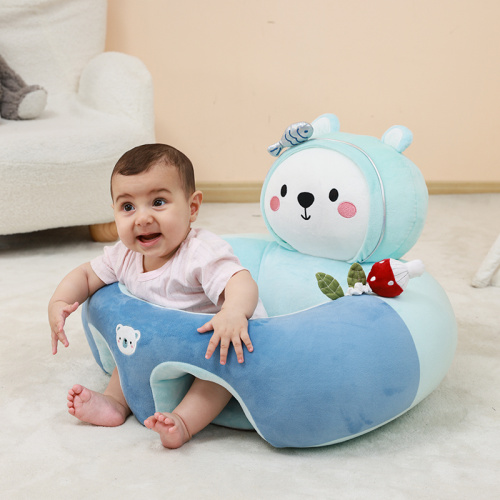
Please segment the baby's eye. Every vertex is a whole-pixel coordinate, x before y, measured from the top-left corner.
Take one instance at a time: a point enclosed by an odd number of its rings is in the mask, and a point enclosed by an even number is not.
[[[124,203],[122,207],[122,208],[125,212],[129,212],[133,210],[134,210],[134,206],[130,203]]]
[[[162,206],[167,202],[163,199],[155,199],[153,203],[154,208],[155,207],[160,207]]]

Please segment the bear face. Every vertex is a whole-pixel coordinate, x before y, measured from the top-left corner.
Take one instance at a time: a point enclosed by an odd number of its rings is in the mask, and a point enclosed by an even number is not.
[[[261,210],[267,227],[280,246],[306,255],[350,262],[374,262],[389,257],[399,259],[415,244],[423,228],[427,211],[428,192],[424,179],[419,169],[401,153],[411,144],[413,135],[406,127],[398,125],[389,128],[381,139],[341,132],[338,119],[333,114],[325,114],[314,120],[308,129],[309,134],[296,144],[284,144],[278,153],[272,148],[271,155],[276,156],[286,149],[275,161],[264,182],[261,198]],[[299,126],[301,122],[289,127],[284,136]]]
[[[364,176],[360,169],[351,159],[336,151],[319,147],[304,149],[290,156],[280,163],[269,179],[264,194],[264,202],[263,206],[267,223],[277,236],[299,252],[315,256],[331,258],[339,260],[348,260],[354,257],[365,239],[369,217],[369,189]]]
[[[130,355],[134,354],[139,340],[141,335],[139,331],[132,328],[132,327],[119,324],[116,328],[116,339],[118,347],[121,352],[126,355]]]

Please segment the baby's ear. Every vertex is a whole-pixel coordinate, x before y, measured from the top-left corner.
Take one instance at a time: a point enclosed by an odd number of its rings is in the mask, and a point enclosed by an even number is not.
[[[201,191],[195,191],[190,197],[189,201],[191,214],[190,221],[190,222],[194,222],[197,218],[202,201],[203,195]]]

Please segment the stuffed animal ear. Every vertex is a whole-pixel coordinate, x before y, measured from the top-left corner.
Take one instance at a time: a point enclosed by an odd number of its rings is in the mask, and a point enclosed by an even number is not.
[[[397,125],[388,129],[384,134],[382,138],[382,142],[392,147],[397,151],[401,153],[411,145],[413,138],[413,134],[409,129],[403,126]]]
[[[326,113],[320,116],[312,122],[314,130],[312,138],[315,138],[323,136],[332,132],[338,132],[340,129],[340,124],[338,119],[335,115]]]

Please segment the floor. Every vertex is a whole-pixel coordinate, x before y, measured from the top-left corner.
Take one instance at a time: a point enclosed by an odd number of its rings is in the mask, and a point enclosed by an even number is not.
[[[103,245],[89,240],[87,228],[57,229],[27,235],[0,236],[0,323],[3,327],[0,372],[0,406],[2,470],[0,485],[3,499],[58,498],[149,498],[160,495],[176,499],[302,499],[306,498],[365,499],[497,499],[500,491],[500,362],[500,287],[472,288],[469,282],[500,231],[500,194],[430,196],[428,221],[421,237],[406,259],[420,258],[447,293],[457,316],[459,342],[453,365],[438,389],[408,413],[379,429],[343,444],[311,449],[274,449],[254,432],[210,426],[182,448],[173,452],[163,449],[156,435],[131,418],[119,428],[101,428],[81,423],[66,413],[66,390],[76,381],[102,391],[108,380],[92,359],[77,313],[67,320],[71,346],[52,357],[46,309],[48,300],[60,279],[72,268],[98,254]],[[197,224],[218,233],[266,233],[258,204],[205,204]]]

